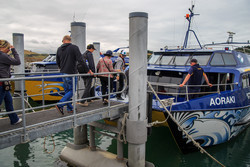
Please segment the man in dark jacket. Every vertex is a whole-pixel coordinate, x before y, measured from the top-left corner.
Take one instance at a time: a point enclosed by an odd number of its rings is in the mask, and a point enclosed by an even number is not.
[[[83,55],[84,60],[85,62],[87,61],[88,68],[94,73],[95,73],[95,65],[94,61],[93,54],[92,54],[95,49],[93,44],[89,44],[86,51]],[[91,87],[93,79],[92,77],[82,77],[82,78],[84,81],[85,88],[84,92],[82,96],[82,100],[84,98],[86,98],[94,96],[94,89],[91,89]],[[84,100],[79,103],[82,106],[87,107],[91,101],[92,100]]]
[[[21,63],[19,56],[15,49],[8,41],[4,40],[0,40],[0,78],[9,78],[11,77],[10,70],[10,66],[13,65],[20,65]],[[9,90],[5,90],[3,86],[3,82],[0,82],[0,104],[1,106],[3,99],[5,103],[5,107],[7,112],[14,111],[12,97]],[[18,117],[16,113],[11,113],[13,114],[8,114],[11,124],[14,125],[19,123],[23,120],[22,119]],[[10,50],[14,56],[14,58],[13,58],[7,54]]]
[[[90,70],[83,59],[82,55],[79,50],[78,46],[72,44],[71,42],[71,38],[69,35],[65,35],[62,41],[64,43],[58,48],[56,56],[56,61],[61,73],[64,75],[72,74],[76,74],[77,72],[77,62],[81,64],[86,69],[84,70],[89,72],[92,76],[93,74],[91,70]],[[63,77],[65,94],[59,102],[63,102],[70,101],[73,95],[73,78],[71,77]],[[67,111],[71,113],[73,109],[73,107],[71,103],[66,103],[68,104],[60,104],[56,105],[56,110],[57,108],[58,112],[64,115],[63,108],[64,105],[67,105]],[[75,77],[75,83],[77,83],[77,77]]]
[[[212,86],[211,82],[210,84],[207,76],[204,72],[203,68],[200,67],[198,63],[197,65],[197,60],[195,59],[191,59],[190,64],[191,66],[188,72],[188,74],[185,78],[182,84],[180,84],[180,87],[183,87],[187,81],[188,82],[188,85],[198,85],[197,86],[191,87],[189,86],[188,88],[188,93],[191,93],[188,95],[189,99],[193,99],[199,97],[200,87],[202,80],[202,76],[204,76],[206,82],[211,88]]]

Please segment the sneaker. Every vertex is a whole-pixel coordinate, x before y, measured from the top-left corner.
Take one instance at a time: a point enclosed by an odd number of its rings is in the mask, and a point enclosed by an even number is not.
[[[66,112],[70,113],[68,114],[73,114],[73,110],[71,110]],[[77,113],[77,108],[76,111]]]
[[[78,103],[80,106],[87,107],[89,106],[89,103],[87,102],[83,102],[85,103]]]
[[[19,119],[16,123],[12,124],[14,125],[18,124],[22,122],[22,119],[20,117]]]
[[[56,106],[55,106],[57,110],[60,114],[64,115],[63,108],[58,106],[57,104]]]
[[[109,101],[106,99],[104,99],[103,102],[104,105],[107,105]]]
[[[117,100],[125,100],[121,97],[117,97]]]

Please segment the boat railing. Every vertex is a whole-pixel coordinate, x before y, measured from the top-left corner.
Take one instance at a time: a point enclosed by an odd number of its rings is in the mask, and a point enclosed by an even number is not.
[[[218,93],[219,95],[222,91],[221,92],[220,87],[224,87],[225,89],[229,86],[230,87],[230,91],[233,91],[234,89],[234,85],[238,85],[238,82],[234,83],[220,84],[213,84],[212,87],[216,87],[216,90],[210,91],[202,91],[195,93],[189,93],[188,91],[188,87],[201,87],[199,88],[206,87],[210,87],[207,85],[184,85],[183,87],[179,87],[181,86],[177,84],[172,84],[156,82],[150,82],[151,84],[154,88],[157,94],[168,95],[175,96],[176,102],[178,102],[177,99],[178,96],[180,95],[184,95],[186,96],[186,100],[189,101],[189,95],[193,94],[197,94],[201,96],[207,95],[210,94]],[[174,90],[173,91],[169,92],[166,91],[165,88],[170,89]],[[181,92],[181,90],[185,90],[185,92]]]
[[[113,92],[109,89],[108,88],[108,93],[104,95],[99,94],[96,96],[85,98],[78,98],[77,95],[79,93],[76,85],[77,79],[77,77],[94,77],[89,74],[77,74],[59,75],[55,75],[43,76],[49,73],[38,73],[43,75],[41,76],[28,77],[26,76],[25,78],[26,73],[22,73],[24,74],[19,74],[18,73],[19,77],[9,78],[2,78],[1,77],[0,82],[7,81],[21,82],[20,83],[20,85],[21,89],[19,94],[18,92],[19,98],[23,99],[21,101],[21,109],[19,109],[12,111],[8,111],[7,113],[4,109],[0,114],[0,118],[8,114],[15,113],[21,113],[23,122],[22,123],[22,127],[11,130],[0,132],[0,136],[3,135],[18,131],[23,130],[24,136],[25,139],[26,136],[27,128],[30,128],[55,122],[62,120],[71,119],[73,118],[74,127],[78,126],[77,125],[77,118],[86,114],[96,113],[98,109],[94,109],[87,111],[83,113],[76,113],[76,103],[81,101],[84,100],[92,99],[101,98],[104,96],[108,96],[108,104],[103,107],[108,109],[108,116],[111,116],[110,112],[111,110],[111,105],[110,100],[112,95],[118,94],[124,92],[127,84],[124,84],[123,90],[119,91]],[[73,96],[71,101],[61,102],[56,102],[52,104],[45,104],[44,96],[46,95],[44,87],[47,85],[43,83],[45,79],[61,78],[65,78],[67,77],[71,77],[73,82],[73,91],[78,93],[73,93]],[[26,118],[26,114],[30,111],[47,109],[59,104],[66,104],[68,103],[73,103],[73,114],[71,115],[60,118],[55,119],[44,122],[36,123],[38,124],[27,125]],[[26,95],[25,92],[26,92],[25,87],[25,81],[27,81],[28,80],[42,80],[42,90],[41,94],[31,95]],[[34,96],[43,96],[42,105],[34,107],[30,106],[26,107],[24,98],[25,99]],[[94,73],[95,78],[96,77],[104,74],[108,74],[108,86],[109,88],[112,83],[111,82],[112,75],[117,74],[124,75],[125,77],[125,83],[127,83],[127,79],[126,76],[124,72],[109,72],[105,73]],[[30,73],[27,75],[35,74],[39,74],[37,73]],[[118,104],[116,105],[120,105],[122,104]],[[26,141],[28,140],[23,139]]]

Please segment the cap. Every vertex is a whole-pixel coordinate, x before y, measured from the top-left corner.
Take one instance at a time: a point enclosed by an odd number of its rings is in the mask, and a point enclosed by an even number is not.
[[[10,47],[10,43],[6,40],[0,40],[0,48],[9,48]]]
[[[126,56],[126,52],[125,51],[121,51],[121,53],[120,54],[124,56]]]
[[[190,63],[192,62],[197,63],[198,62],[197,59],[192,59],[191,58]]]
[[[92,49],[96,50],[93,44],[89,44],[87,47],[87,49]]]
[[[113,52],[111,50],[107,50],[105,54],[103,55],[106,56],[113,56]]]

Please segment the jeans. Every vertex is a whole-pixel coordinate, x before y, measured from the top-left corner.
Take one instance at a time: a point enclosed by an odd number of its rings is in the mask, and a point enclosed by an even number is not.
[[[12,97],[10,93],[10,91],[5,91],[1,85],[0,88],[0,104],[1,106],[3,99],[5,103],[5,108],[7,112],[12,111],[14,111]],[[12,124],[16,123],[19,119],[16,113],[11,113],[13,114],[8,114],[9,118],[11,122],[11,124]]]
[[[101,84],[102,86],[101,85],[102,89],[102,95],[103,95],[107,94],[108,88],[108,77],[100,77]],[[110,94],[112,92],[113,88],[113,78],[110,78]],[[103,100],[106,99],[108,99],[108,96],[103,96]]]
[[[70,77],[65,77],[63,78],[62,78],[64,83],[63,83],[65,94],[59,102],[59,103],[62,102],[71,101],[71,99],[73,95],[73,81],[72,79],[74,78]],[[65,105],[67,105],[67,111],[72,111],[73,109],[73,107],[71,103],[66,103],[64,104],[58,104],[58,107],[61,108]],[[75,89],[77,86],[77,77],[75,77]],[[69,75],[64,73],[63,73],[63,75]]]
[[[82,96],[82,99],[85,98],[91,97],[93,94],[91,92],[91,86],[93,78],[91,77],[83,77],[85,88],[84,92]],[[83,103],[87,100],[83,100],[83,101],[80,102]],[[86,101],[91,101],[89,100],[88,100]]]

